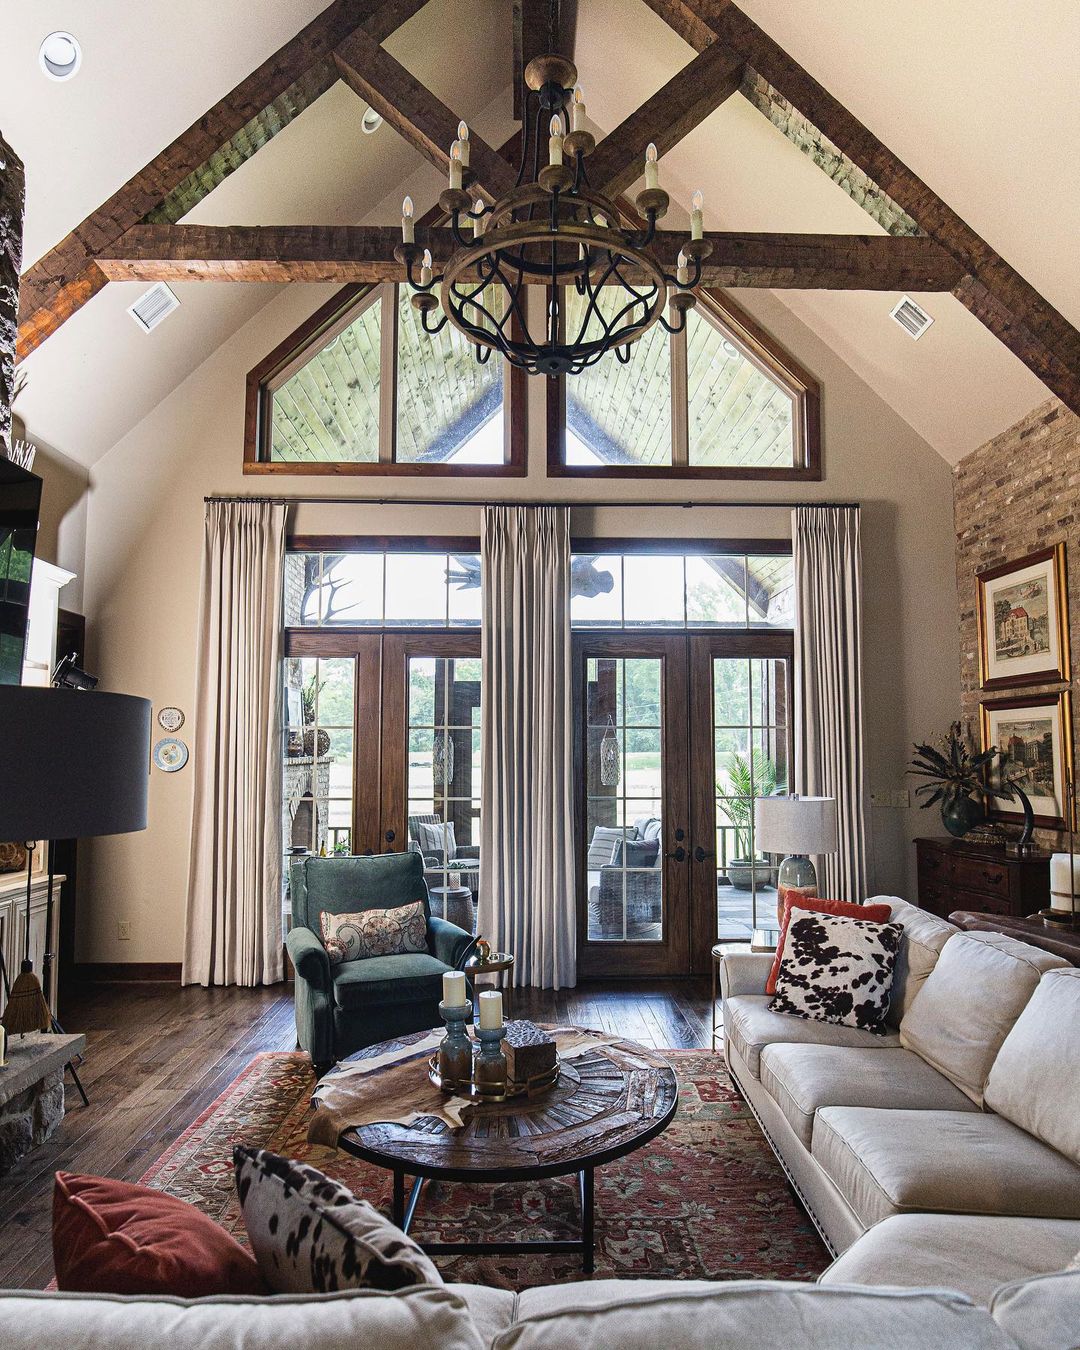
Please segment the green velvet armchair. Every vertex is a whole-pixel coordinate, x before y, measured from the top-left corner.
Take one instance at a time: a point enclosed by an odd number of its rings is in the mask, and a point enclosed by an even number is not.
[[[291,866],[292,927],[286,945],[295,970],[295,1009],[298,1043],[308,1052],[320,1076],[330,1065],[365,1047],[393,1037],[438,1026],[443,973],[457,967],[473,939],[463,929],[431,915],[421,856],[413,852],[367,856],[307,857]],[[364,910],[394,908],[422,900],[428,924],[428,952],[361,959],[332,966],[320,938],[320,912],[352,913]]]

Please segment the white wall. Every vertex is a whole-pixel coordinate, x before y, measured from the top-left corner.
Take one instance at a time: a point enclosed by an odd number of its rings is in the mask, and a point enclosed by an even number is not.
[[[737,296],[822,382],[825,480],[814,484],[573,480],[545,478],[544,381],[529,381],[529,479],[246,479],[241,473],[244,379],[247,371],[332,292],[332,288],[298,285],[284,291],[215,352],[91,470],[86,546],[85,590],[91,664],[108,687],[193,711],[204,494],[241,492],[327,495],[340,501],[296,507],[292,526],[299,533],[468,534],[478,530],[478,511],[471,507],[364,506],[358,499],[396,495],[505,499],[609,499],[612,505],[575,511],[573,533],[618,536],[787,537],[790,519],[787,509],[634,510],[637,500],[861,500],[864,510],[868,759],[871,790],[891,792],[904,787],[902,775],[911,741],[943,730],[958,708],[959,692],[951,476],[947,463],[795,318],[766,292]],[[143,833],[94,841],[81,865],[77,955],[81,961],[177,961],[181,959],[193,776],[190,767],[174,775],[151,773],[149,828]],[[906,809],[873,811],[875,889],[914,896],[914,851],[908,841],[931,823]],[[131,922],[132,940],[117,941],[119,919]],[[182,733],[191,742],[196,734],[190,719]]]

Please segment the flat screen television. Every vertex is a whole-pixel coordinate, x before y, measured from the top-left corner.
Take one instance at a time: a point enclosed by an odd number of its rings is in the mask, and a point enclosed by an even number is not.
[[[0,684],[20,684],[29,616],[30,590],[42,489],[42,479],[8,460],[0,454]]]

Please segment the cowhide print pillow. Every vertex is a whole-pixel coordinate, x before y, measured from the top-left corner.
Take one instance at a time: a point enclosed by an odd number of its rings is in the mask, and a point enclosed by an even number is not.
[[[883,1035],[890,1001],[894,966],[904,926],[898,923],[879,923],[818,913],[808,913],[791,921],[770,1009],[806,1018],[861,1028]]]
[[[359,1287],[390,1291],[418,1285],[443,1283],[440,1274],[418,1245],[372,1206],[314,1168],[265,1151],[238,1146],[234,1150],[235,1177],[244,1221],[261,1275],[274,1293],[324,1293]]]
[[[422,900],[391,909],[374,909],[352,914],[336,914],[324,911],[319,914],[323,941],[332,964],[375,957],[427,951],[427,923]]]

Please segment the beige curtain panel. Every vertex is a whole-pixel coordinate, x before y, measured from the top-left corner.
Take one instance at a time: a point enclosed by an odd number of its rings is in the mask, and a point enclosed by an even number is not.
[[[514,984],[558,989],[576,982],[576,921],[573,842],[569,520],[566,508],[486,507],[482,514],[483,660],[482,713],[482,842],[478,931],[498,949],[515,954]]]
[[[836,798],[839,852],[816,858],[821,896],[861,903],[867,894],[867,836],[862,671],[862,573],[859,507],[795,507],[792,518],[796,613],[795,781],[799,793]]]
[[[279,982],[283,977],[281,869],[280,692],[282,648],[282,601],[286,507],[278,503],[210,501],[206,508],[195,722],[194,803],[183,975],[184,984],[251,986]]]

